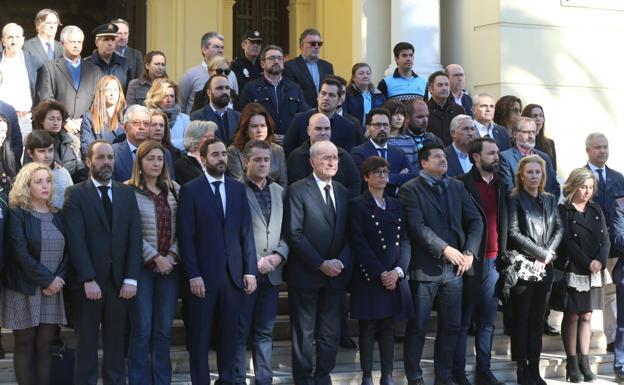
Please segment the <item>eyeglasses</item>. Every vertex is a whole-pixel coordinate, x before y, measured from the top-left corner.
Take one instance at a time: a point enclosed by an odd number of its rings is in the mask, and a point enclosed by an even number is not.
[[[377,169],[371,172],[371,174],[375,176],[380,177],[386,176],[389,174],[389,170],[387,169]]]
[[[149,121],[133,120],[129,122],[134,126],[140,126],[149,127],[151,124],[151,122]]]
[[[375,122],[375,123],[368,124],[376,128],[389,128],[390,126],[390,124],[388,123]]]
[[[230,76],[228,75],[232,72],[230,71],[232,70],[228,69],[217,68],[216,70],[215,68],[215,73],[219,75],[221,75]]]
[[[307,43],[311,46],[316,47],[316,46],[321,47],[323,46],[323,41],[310,41]]]
[[[270,62],[279,62],[283,61],[283,57],[281,56],[268,56],[270,57],[265,57],[265,59],[263,60]]]

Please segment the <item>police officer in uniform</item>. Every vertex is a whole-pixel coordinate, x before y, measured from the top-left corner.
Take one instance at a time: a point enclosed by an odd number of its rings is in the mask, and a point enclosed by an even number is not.
[[[242,38],[241,44],[243,55],[234,59],[233,60],[231,66],[232,70],[236,76],[239,90],[243,90],[248,81],[256,79],[261,76],[263,71],[258,59],[262,46],[263,40],[259,31],[255,30],[251,31],[247,31]]]

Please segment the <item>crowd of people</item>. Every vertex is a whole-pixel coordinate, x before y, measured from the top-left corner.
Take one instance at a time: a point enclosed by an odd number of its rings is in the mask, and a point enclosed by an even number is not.
[[[56,42],[60,14],[45,8],[34,17],[37,35],[25,41],[22,27],[12,22],[3,27],[0,63],[0,253],[1,269],[0,326],[14,331],[14,370],[19,385],[48,385],[51,371],[50,345],[63,324],[76,330],[75,384],[95,385],[98,380],[98,342],[101,334],[103,357],[102,377],[104,385],[170,384],[172,376],[170,353],[172,323],[182,298],[192,384],[210,385],[209,349],[216,349],[219,383],[241,385],[247,380],[247,342],[251,343],[255,385],[272,384],[272,336],[282,281],[286,281],[292,337],[292,374],[295,385],[330,384],[339,345],[358,347],[346,334],[346,315],[358,321],[362,385],[372,385],[374,341],[380,350],[381,385],[392,385],[396,321],[406,319],[404,364],[408,385],[424,385],[421,358],[433,309],[437,312],[434,364],[435,385],[472,385],[466,370],[467,339],[475,335],[476,385],[502,385],[491,369],[492,344],[498,308],[502,304],[505,333],[509,335],[519,385],[545,385],[539,369],[543,333],[559,334],[548,322],[549,308],[565,312],[560,330],[566,355],[566,379],[574,383],[596,379],[589,362],[592,311],[605,309],[605,334],[614,359],[616,381],[624,383],[624,264],[615,264],[624,249],[624,175],[606,166],[609,154],[608,137],[598,132],[586,136],[587,160],[559,185],[555,142],[546,136],[544,108],[537,104],[524,105],[518,96],[467,95],[463,67],[455,63],[424,78],[412,71],[415,48],[407,41],[393,47],[397,67],[375,86],[370,64],[354,63],[349,81],[335,74],[331,63],[319,58],[323,40],[317,29],[305,29],[299,39],[300,56],[287,61],[280,46],[264,45],[261,31],[248,31],[241,38],[242,55],[230,62],[223,56],[224,37],[211,31],[200,38],[202,62],[188,70],[177,83],[167,76],[167,55],[157,50],[144,54],[128,45],[129,23],[117,18],[94,29],[95,51],[83,58],[84,31],[74,25],[64,26]]]

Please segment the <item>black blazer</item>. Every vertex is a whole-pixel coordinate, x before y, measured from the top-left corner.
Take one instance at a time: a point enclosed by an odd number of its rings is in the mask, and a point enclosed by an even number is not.
[[[176,180],[181,186],[192,180],[198,177],[203,174],[203,170],[198,160],[194,157],[187,154],[182,156],[174,162],[174,168],[176,176]]]
[[[349,197],[346,188],[336,181],[332,181],[336,210],[335,225],[332,229],[326,203],[314,178],[312,174],[307,178],[296,182],[289,186],[287,193],[285,213],[286,233],[290,250],[287,267],[287,280],[289,287],[308,289],[318,289],[326,285],[339,289],[346,289],[350,276],[352,265],[352,257],[347,235]],[[342,273],[332,278],[326,276],[318,269],[325,260],[334,259],[340,260],[344,266]]]
[[[191,121],[199,120],[204,121],[211,121],[217,124],[218,129],[215,133],[216,137],[222,140],[227,147],[229,145],[238,127],[240,118],[240,113],[230,108],[225,109],[228,122],[227,133],[222,133],[218,122],[218,118],[214,111],[210,105],[206,105],[200,109],[192,112],[189,117]]]
[[[67,239],[70,261],[70,270],[71,278],[69,282],[79,289],[83,288],[81,284],[87,281],[96,280],[101,289],[105,290],[108,277],[112,275],[115,286],[120,290],[124,279],[138,279],[142,263],[142,241],[141,224],[134,189],[116,181],[112,182],[113,227],[109,225],[100,196],[91,178],[66,189],[63,210],[64,223],[67,233]]]
[[[24,43],[23,47],[23,51],[27,52],[38,60],[42,65],[50,61],[47,54],[44,50],[41,42],[37,36],[35,36]],[[55,40],[53,45],[54,53],[54,59],[60,58],[63,54],[63,50],[62,46],[60,42]]]
[[[499,150],[499,152],[505,151],[511,147],[511,140],[508,133],[506,128],[502,126],[497,125],[492,122],[492,132],[493,138],[496,142]],[[475,128],[475,138],[481,137],[479,130]]]
[[[10,289],[30,296],[35,295],[37,288],[46,289],[57,276],[65,279],[69,259],[64,255],[56,271],[52,272],[40,263],[41,245],[41,221],[26,210],[17,207],[9,209],[8,218],[7,241],[8,251],[5,265],[2,274],[4,286]],[[53,223],[66,238],[67,246],[67,238],[60,214],[53,213]]]
[[[296,58],[285,62],[283,74],[285,78],[289,79],[297,83],[302,90],[306,102],[310,107],[315,108],[318,106],[317,101],[317,96],[319,91],[316,86],[302,56],[300,55]],[[318,58],[317,64],[319,72],[319,80],[321,84],[327,75],[334,75],[333,65],[329,62]]]
[[[137,49],[127,46],[124,53],[124,57],[127,59],[127,63],[130,70],[130,76],[128,81],[139,78],[143,74],[144,70],[143,53]]]
[[[452,144],[444,148],[444,152],[446,156],[448,165],[447,172],[447,176],[451,177],[455,177],[461,175],[465,173],[462,167],[457,154]]]

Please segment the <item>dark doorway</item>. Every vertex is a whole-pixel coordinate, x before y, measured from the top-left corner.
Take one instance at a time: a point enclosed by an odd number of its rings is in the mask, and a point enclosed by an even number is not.
[[[2,12],[0,19],[2,26],[10,22],[15,22],[23,27],[26,39],[36,36],[34,21],[36,13],[42,8],[53,8],[60,14],[62,25],[75,25],[81,28],[85,34],[82,56],[88,56],[95,47],[92,31],[95,27],[112,19],[119,18],[127,20],[131,26],[129,44],[145,53],[146,41],[146,0],[102,0],[98,1],[88,0],[59,0],[52,2],[48,0],[24,0],[20,1],[12,0],[0,0],[0,8]],[[57,41],[62,27],[58,27]]]
[[[233,8],[233,24],[234,26],[233,51],[236,57],[242,55],[240,44],[242,35],[247,31],[252,30],[257,30],[261,32],[264,38],[263,45],[273,44],[277,45],[283,49],[285,53],[289,52],[289,42],[288,35],[289,27],[288,6],[289,0],[237,0]]]

